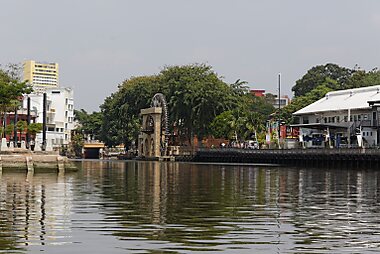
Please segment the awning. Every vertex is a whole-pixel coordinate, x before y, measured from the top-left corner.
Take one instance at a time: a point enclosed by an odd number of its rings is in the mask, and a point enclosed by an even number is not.
[[[308,128],[316,129],[320,129],[323,130],[328,128],[333,129],[340,129],[347,130],[348,126],[349,128],[348,122],[343,124],[346,124],[344,125],[340,124],[326,123],[318,123],[300,124],[294,124],[289,126],[293,127]]]

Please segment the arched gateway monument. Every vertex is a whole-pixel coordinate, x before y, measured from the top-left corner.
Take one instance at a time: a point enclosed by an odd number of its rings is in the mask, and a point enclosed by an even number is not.
[[[156,93],[153,97],[150,108],[143,109],[141,110],[142,120],[142,129],[138,139],[138,153],[139,157],[154,158],[160,158],[167,155],[169,133],[168,128],[168,113],[166,101],[164,95],[160,93]]]

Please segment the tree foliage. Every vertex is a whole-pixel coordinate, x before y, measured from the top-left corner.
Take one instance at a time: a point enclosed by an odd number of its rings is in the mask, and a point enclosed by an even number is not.
[[[90,135],[92,138],[97,140],[100,139],[101,131],[103,120],[102,114],[99,112],[94,112],[90,114],[86,111],[83,109],[79,110],[75,110],[74,112],[74,116],[75,120],[79,122],[79,127],[77,127],[76,131],[85,135]]]
[[[266,97],[258,97],[248,94],[244,94],[239,99],[237,107],[231,110],[223,112],[216,117],[214,119],[211,123],[211,132],[214,137],[219,138],[232,139],[240,141],[252,139],[261,133],[265,132],[265,123],[269,115],[274,112],[274,108],[270,102]]]
[[[337,89],[346,89],[348,81],[352,76],[356,72],[354,70],[336,65],[338,64],[329,63],[324,65],[319,65],[311,68],[301,79],[297,80],[295,86],[293,86],[292,91],[294,92],[294,96],[296,97],[305,95],[312,90],[322,84],[328,79],[335,80],[337,83]]]
[[[0,69],[0,109],[1,113],[4,113],[14,109],[14,104],[17,103],[24,94],[28,94],[32,92],[32,88],[27,84],[27,81],[23,82],[20,81],[20,65],[10,64],[4,68]]]
[[[227,84],[214,72],[211,66],[203,64],[193,64],[181,66],[166,66],[159,74],[150,76],[134,77],[126,80],[119,86],[119,90],[107,97],[101,107],[101,111],[103,115],[102,138],[108,145],[116,145],[122,143],[128,145],[137,138],[140,128],[140,123],[139,114],[141,109],[148,107],[154,94],[159,92],[164,94],[167,100],[169,115],[169,124],[171,132],[175,128],[183,139],[191,141],[193,136],[197,136],[201,138],[211,133],[210,124],[216,116],[227,110],[230,110],[237,107],[240,102],[241,98],[247,91],[246,82],[238,80],[233,84]]]
[[[27,131],[31,136],[35,137],[36,134],[42,131],[43,127],[43,124],[41,123],[30,123],[28,127],[27,126]]]

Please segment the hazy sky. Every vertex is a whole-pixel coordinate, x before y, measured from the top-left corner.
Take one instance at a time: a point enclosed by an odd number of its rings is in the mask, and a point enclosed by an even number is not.
[[[195,63],[207,63],[213,66],[215,71],[229,83],[239,79],[248,81],[251,88],[263,88],[270,92],[277,92],[277,73],[282,72],[282,91],[290,95],[291,86],[312,66],[329,62],[352,68],[357,64],[367,70],[380,66],[380,0],[368,0],[261,0],[150,0],[63,0],[59,1],[45,0],[1,1],[0,18],[1,45],[0,50],[0,64],[15,63],[28,59],[40,61],[58,62],[60,66],[60,85],[74,87],[76,108],[83,108],[90,111],[97,110],[104,99],[117,89],[117,85],[130,76],[146,75],[158,73],[164,65],[171,65]]]

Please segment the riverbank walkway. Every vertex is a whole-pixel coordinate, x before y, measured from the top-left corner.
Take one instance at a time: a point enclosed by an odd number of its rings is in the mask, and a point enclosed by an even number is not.
[[[355,149],[351,148],[339,149],[265,149],[255,150],[231,148],[205,149],[200,148],[189,160],[196,162],[212,162],[235,163],[247,163],[274,164],[292,166],[330,167],[337,168],[335,167],[358,168],[364,169],[369,168],[380,168],[380,149]]]

